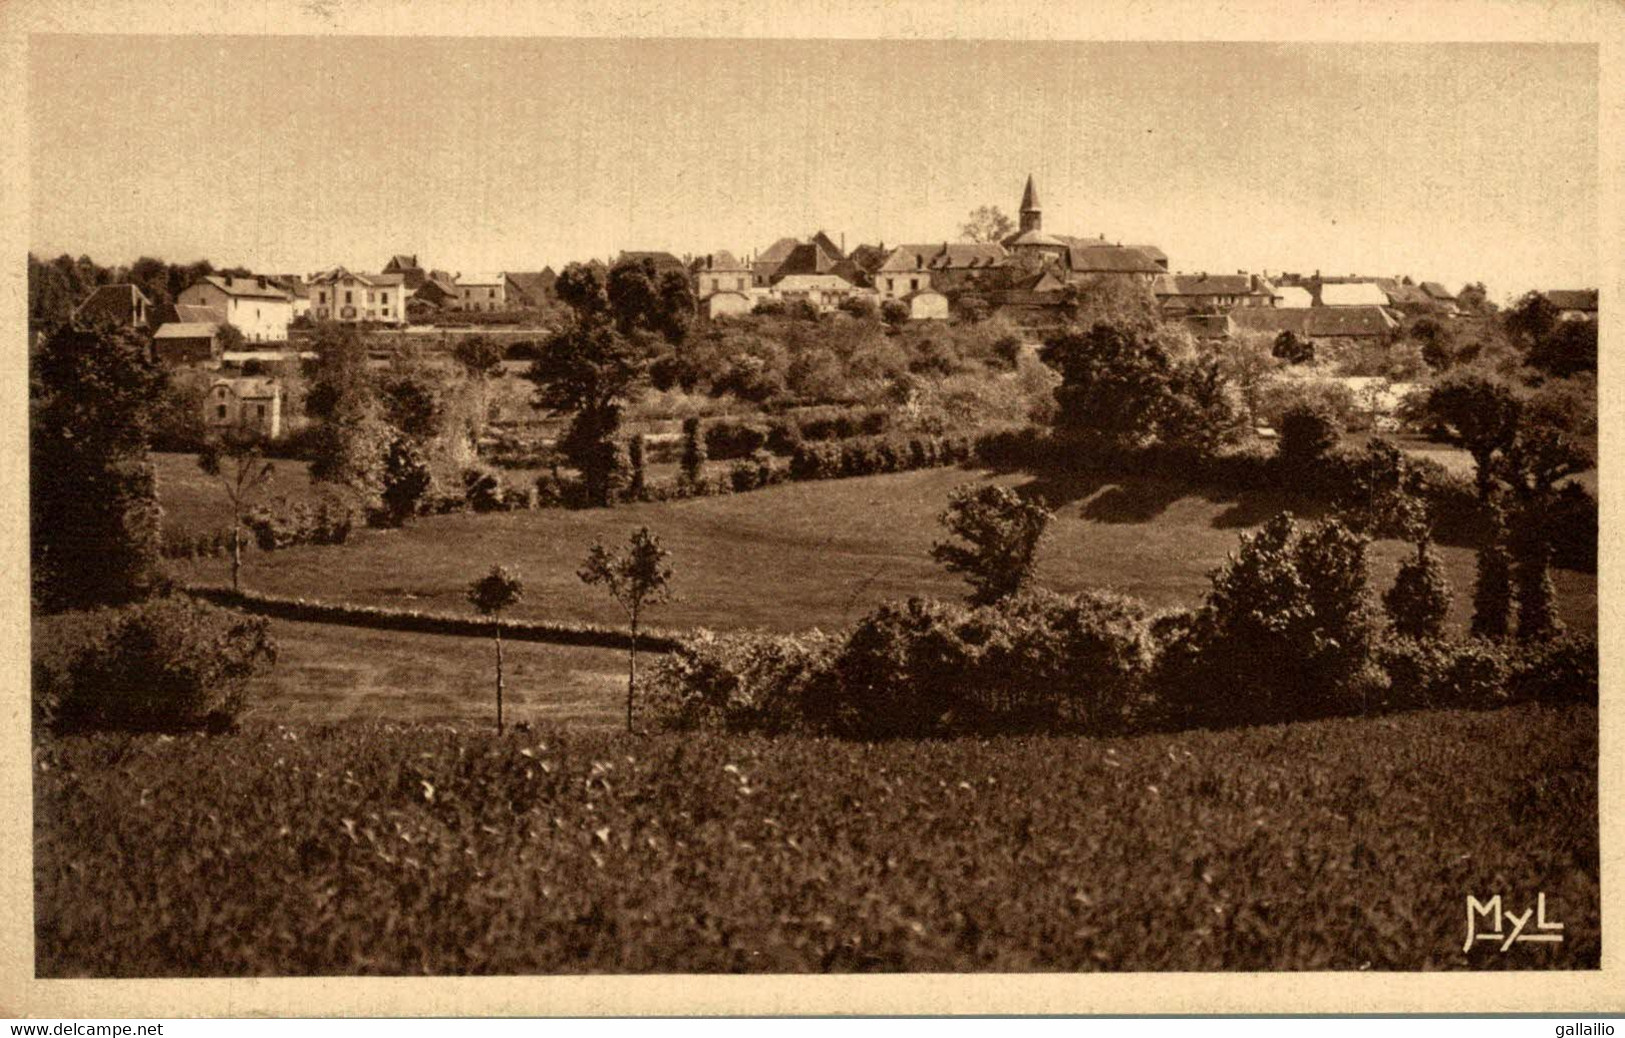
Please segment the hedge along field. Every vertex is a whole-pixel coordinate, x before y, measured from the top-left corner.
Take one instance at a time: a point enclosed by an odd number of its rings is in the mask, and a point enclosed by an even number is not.
[[[248,684],[250,708],[241,719],[245,727],[260,728],[274,724],[319,724],[376,719],[402,723],[463,723],[495,726],[494,647],[492,639],[359,629],[354,627],[272,620],[271,632],[279,647],[278,664]],[[627,656],[620,650],[528,643],[504,639],[504,718],[510,723],[525,721],[584,728],[613,727],[624,724]]]
[[[1464,711],[1104,740],[1055,737],[873,743],[685,734],[636,739],[609,733],[516,732],[505,738],[456,729],[355,726],[172,738],[115,735],[39,741],[34,749],[37,973],[42,977],[739,971],[1596,969],[1600,960],[1596,709],[1525,706],[1481,713]],[[1542,892],[1564,942],[1464,949],[1466,896],[1502,895],[1520,912]]]
[[[1032,484],[1032,477],[947,468],[866,477],[787,484],[744,494],[581,511],[551,510],[422,518],[397,531],[360,531],[345,546],[250,555],[244,568],[244,586],[276,595],[464,614],[466,584],[494,563],[518,566],[527,582],[526,599],[510,613],[516,618],[620,625],[624,619],[609,598],[581,585],[575,571],[594,537],[620,543],[639,525],[648,525],[673,552],[679,601],[650,612],[647,622],[663,628],[759,628],[788,631],[848,624],[882,602],[920,594],[959,599],[967,587],[928,558],[929,545],[944,534],[936,521],[955,485],[990,478],[1043,491],[1059,513],[1040,552],[1038,582],[1058,592],[1110,587],[1159,607],[1197,604],[1210,585],[1206,575],[1237,547],[1238,535],[1284,507],[1312,517],[1319,507],[1280,495],[1252,494],[1222,498],[1155,479]],[[1563,621],[1578,633],[1596,632],[1596,575],[1557,569],[1554,574]],[[1457,598],[1450,622],[1461,631],[1469,620],[1475,557],[1469,548],[1440,547]],[[1387,588],[1410,545],[1389,541],[1373,546],[1373,591]],[[229,572],[222,559],[179,565],[175,571],[186,580],[225,583]]]

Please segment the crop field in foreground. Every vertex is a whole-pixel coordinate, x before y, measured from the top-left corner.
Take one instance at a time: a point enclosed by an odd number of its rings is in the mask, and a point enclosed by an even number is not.
[[[251,554],[244,565],[244,585],[264,592],[341,602],[466,613],[466,585],[496,563],[517,566],[527,583],[527,598],[509,614],[521,618],[616,624],[625,619],[608,597],[579,583],[576,569],[595,536],[622,543],[632,529],[647,524],[673,553],[679,601],[649,613],[645,622],[670,629],[704,626],[716,629],[761,628],[784,631],[849,624],[882,602],[920,594],[958,599],[966,585],[930,560],[929,549],[943,534],[937,520],[953,487],[966,481],[994,479],[1021,486],[1033,478],[954,469],[936,469],[859,478],[787,484],[747,494],[581,511],[560,510],[429,517],[394,531],[361,531],[345,546],[296,548],[270,555]],[[1237,546],[1238,536],[1283,508],[1311,516],[1317,509],[1302,501],[1271,494],[1212,495],[1153,479],[1081,480],[1040,486],[1058,514],[1040,551],[1036,580],[1057,592],[1109,587],[1161,607],[1197,604],[1210,586],[1207,575]],[[1560,616],[1576,632],[1596,633],[1596,574],[1554,570]],[[1450,623],[1463,632],[1470,617],[1475,553],[1466,547],[1439,548],[1456,596]],[[1385,540],[1371,549],[1373,591],[1387,589],[1411,545]],[[183,579],[225,583],[227,563],[218,559],[176,566]]]
[[[347,725],[174,738],[116,735],[39,741],[34,752],[36,965],[40,977],[718,971],[1578,969],[1600,964],[1596,710],[1524,706],[1491,712],[1446,712],[1108,740],[1057,737],[887,743],[538,731],[498,736],[465,728]],[[1502,894],[1518,912],[1541,892],[1564,941],[1464,950],[1466,897]]]

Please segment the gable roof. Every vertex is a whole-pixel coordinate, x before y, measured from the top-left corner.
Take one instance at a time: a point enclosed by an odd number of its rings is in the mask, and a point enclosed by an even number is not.
[[[506,276],[509,283],[516,291],[533,305],[540,305],[552,289],[556,277],[549,268],[539,272],[507,272]]]
[[[207,275],[200,280],[214,286],[228,296],[243,298],[260,298],[287,301],[290,297],[287,291],[263,277],[239,277],[224,275]]]
[[[940,242],[932,244],[902,244],[894,247],[876,272],[881,273],[895,273],[909,271],[924,271],[935,254],[942,246]]]
[[[1135,273],[1158,274],[1163,273],[1161,267],[1143,253],[1135,249],[1122,246],[1105,244],[1075,245],[1068,246],[1068,263],[1073,273]]]
[[[1262,281],[1255,285],[1253,276],[1243,274],[1225,275],[1198,274],[1192,275],[1178,274],[1172,275],[1165,274],[1157,277],[1153,284],[1153,293],[1161,297],[1200,296],[1234,296],[1256,294],[1272,294]]]
[[[501,273],[475,273],[464,275],[458,275],[457,285],[464,288],[476,286],[481,287],[492,287],[502,285],[506,277]]]
[[[1005,238],[1001,243],[1008,248],[1043,246],[1051,247],[1062,246],[1068,244],[1058,238],[1038,230],[1029,230]]]
[[[1440,283],[1432,281],[1422,281],[1420,287],[1425,293],[1436,300],[1443,302],[1454,302],[1456,298],[1454,294],[1450,292]]]
[[[873,273],[884,263],[890,252],[881,245],[860,244],[853,249],[847,258],[866,272]]]
[[[384,268],[385,272],[398,273],[403,273],[408,270],[417,270],[421,269],[416,255],[397,254],[392,256]]]
[[[1164,251],[1157,246],[1141,244],[1131,244],[1123,247],[1134,249],[1142,253],[1160,266],[1166,266],[1168,262],[1168,257]]]
[[[1560,310],[1589,311],[1597,311],[1599,295],[1598,290],[1590,289],[1588,290],[1549,290],[1542,293],[1547,300]]]
[[[1245,307],[1232,310],[1229,316],[1238,329],[1276,334],[1286,330],[1305,338],[1348,337],[1379,337],[1395,330],[1399,325],[1384,308],[1376,306],[1352,306],[1345,307],[1281,308]]]
[[[1379,284],[1372,282],[1328,282],[1322,284],[1320,292],[1320,303],[1322,307],[1379,306],[1389,305],[1390,299]]]
[[[728,250],[719,250],[696,258],[691,265],[691,269],[697,272],[705,271],[718,272],[742,272],[750,269]]]
[[[834,259],[839,260],[845,258],[845,251],[821,229],[809,239],[811,243],[820,247]]]
[[[152,302],[138,286],[127,283],[99,286],[76,307],[72,315],[76,320],[82,317],[110,319],[122,323],[130,321],[138,301],[150,309]]]
[[[154,333],[154,340],[212,338],[219,327],[214,322],[169,322],[160,326]]]
[[[950,242],[941,246],[928,264],[932,269],[950,270],[954,269],[985,268],[1003,265],[1008,256],[1007,250],[998,242],[980,243]]]
[[[829,273],[842,257],[828,251],[820,244],[815,241],[799,244],[780,262],[772,275],[775,279],[790,275],[817,274]]]
[[[1274,287],[1273,296],[1277,301],[1276,306],[1280,308],[1301,308],[1306,309],[1313,306],[1313,297],[1309,289],[1296,285],[1279,285]]]
[[[756,258],[756,263],[778,263],[783,261],[800,243],[796,238],[785,237],[776,241],[766,249],[761,251]]]

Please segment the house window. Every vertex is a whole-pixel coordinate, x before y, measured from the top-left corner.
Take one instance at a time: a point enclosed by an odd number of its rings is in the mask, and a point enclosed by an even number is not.
[[[345,304],[353,304],[353,293],[348,290],[345,293]]]
[[[893,278],[888,278],[886,283],[887,285],[887,289],[889,292],[895,290],[895,282]]]
[[[914,291],[918,290],[918,278],[910,278],[910,290]]]
[[[744,279],[739,277],[736,281],[736,286],[737,290],[743,290],[745,286]]]
[[[257,418],[264,419],[266,415],[266,407],[263,403],[257,406]]]
[[[326,300],[325,291],[318,291],[318,303],[325,304]]]
[[[227,416],[227,409],[226,405],[222,404],[217,406],[217,419],[224,420]]]
[[[496,294],[494,288],[488,290],[488,299],[495,299]]]
[[[383,292],[381,295],[381,302],[384,304],[388,304],[389,301],[387,292]]]

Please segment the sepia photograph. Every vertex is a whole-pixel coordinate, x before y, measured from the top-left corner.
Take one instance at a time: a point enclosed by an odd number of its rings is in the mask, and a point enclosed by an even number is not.
[[[310,24],[29,33],[19,53],[26,308],[26,427],[9,430],[26,504],[26,661],[15,661],[27,912],[33,980],[929,975],[1292,975],[1594,974],[1604,967],[1604,732],[1599,709],[1599,305],[1610,272],[1602,50],[1593,42],[615,36],[320,31],[336,0],[297,5]]]

